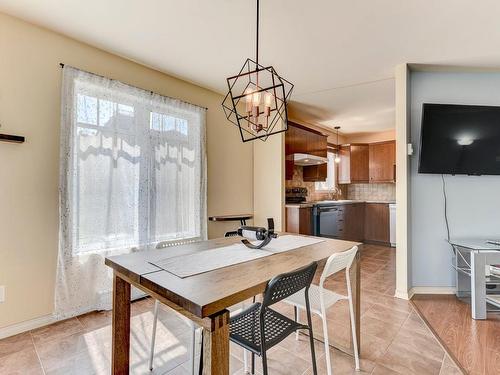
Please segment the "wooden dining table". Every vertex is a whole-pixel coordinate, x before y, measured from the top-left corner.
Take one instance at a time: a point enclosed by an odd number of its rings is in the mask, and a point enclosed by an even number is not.
[[[315,261],[319,263],[318,274],[322,271],[321,265],[331,254],[346,251],[359,243],[354,242],[323,238],[324,241],[241,263],[182,278],[155,265],[166,257],[186,255],[227,246],[239,242],[239,237],[228,237],[147,251],[109,257],[104,262],[113,269],[112,353],[112,374],[117,375],[129,374],[130,355],[130,322],[131,286],[134,286],[190,319],[203,328],[203,374],[222,375],[229,375],[229,307],[263,293],[268,282],[276,275],[294,270]],[[360,262],[359,251],[351,269],[351,280],[354,299],[358,343],[360,343],[359,331],[360,323]]]

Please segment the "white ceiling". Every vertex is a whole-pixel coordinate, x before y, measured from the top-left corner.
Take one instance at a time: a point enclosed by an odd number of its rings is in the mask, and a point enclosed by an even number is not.
[[[274,66],[280,74],[295,84],[291,112],[297,119],[327,126],[340,125],[344,133],[383,130],[394,127],[394,66],[404,62],[483,66],[500,66],[500,60],[500,0],[302,0],[261,0],[261,63]],[[255,0],[0,0],[0,11],[13,15],[222,93],[226,88],[225,78],[238,72],[246,57],[254,57],[255,39]]]

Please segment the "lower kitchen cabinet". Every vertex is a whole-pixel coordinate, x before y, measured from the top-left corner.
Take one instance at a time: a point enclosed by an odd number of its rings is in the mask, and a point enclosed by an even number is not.
[[[386,203],[370,203],[360,202],[358,203],[353,203],[334,205],[330,210],[336,212],[335,221],[332,225],[336,229],[335,234],[329,235],[339,239],[387,245],[390,245],[390,216],[389,205]],[[286,220],[285,224],[286,232],[307,235],[314,235],[313,218],[313,208],[309,206],[304,207],[291,205],[286,207]],[[329,228],[322,228],[321,233],[329,233]],[[323,225],[329,223],[327,219]]]
[[[365,215],[364,236],[365,242],[372,242],[384,244],[390,244],[390,235],[389,206],[385,203],[365,203]]]
[[[313,228],[312,207],[286,207],[286,232],[292,233],[296,233],[306,235],[313,235]]]
[[[340,237],[342,239],[354,241],[364,241],[365,211],[365,202],[362,203],[348,204],[344,205],[344,212],[343,219],[344,223],[343,228],[343,232]]]

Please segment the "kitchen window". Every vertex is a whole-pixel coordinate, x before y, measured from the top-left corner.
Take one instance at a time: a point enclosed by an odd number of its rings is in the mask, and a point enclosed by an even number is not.
[[[336,153],[328,151],[327,156],[328,161],[327,164],[327,177],[325,181],[321,181],[315,182],[315,191],[332,191],[336,186],[336,166],[335,159]]]

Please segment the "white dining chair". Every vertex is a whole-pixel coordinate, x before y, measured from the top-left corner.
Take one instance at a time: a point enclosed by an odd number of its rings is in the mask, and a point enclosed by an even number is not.
[[[195,375],[195,364],[196,342],[196,338],[198,330],[202,328],[199,327],[191,320],[187,318],[180,314],[178,314],[186,323],[190,328],[190,341],[188,345],[190,352],[190,364],[191,374]],[[155,347],[156,333],[158,317],[161,302],[159,300],[155,300],[154,311],[154,316],[152,332],[150,352],[149,363],[149,368],[151,372],[153,369],[154,351]]]
[[[190,341],[189,345],[190,353],[190,364],[191,374],[195,375],[196,363],[195,365],[196,343],[197,334],[202,328],[197,326],[193,321],[179,314],[190,328]],[[159,300],[155,300],[154,311],[154,318],[153,322],[151,342],[149,362],[149,368],[151,372],[153,370],[153,366],[155,345],[158,316],[161,302]],[[245,308],[245,302],[229,307],[230,314]],[[178,243],[162,243],[157,246],[157,249],[183,244],[183,241]],[[248,368],[248,353],[246,349],[244,351],[244,371],[246,372]],[[235,232],[226,232],[225,237],[233,237]],[[254,296],[253,302],[255,302],[255,298]]]
[[[310,308],[312,313],[319,315],[322,321],[325,350],[325,355],[328,375],[332,375],[331,361],[329,347],[328,330],[326,314],[326,310],[339,301],[344,300],[348,300],[352,334],[353,345],[355,357],[355,366],[356,370],[360,369],[354,312],[351,285],[349,271],[358,250],[357,245],[349,250],[331,255],[328,259],[321,275],[319,285],[310,284],[309,292]],[[324,283],[328,277],[345,269],[346,275],[347,295],[340,294],[324,288]],[[294,306],[295,314],[295,318],[297,321],[301,318],[299,312],[306,309],[304,291],[300,291],[284,300],[284,302]],[[298,331],[295,336],[298,340]]]
[[[197,326],[193,321],[179,314],[190,328],[191,335],[190,336],[190,341],[188,345],[190,352],[189,367],[192,375],[195,375],[196,365],[195,361],[196,347],[196,339],[199,334],[202,328]],[[161,302],[159,300],[155,300],[154,311],[154,317],[152,331],[151,345],[150,349],[149,366],[150,371],[154,370],[153,369],[154,351],[155,345],[157,324],[159,311]],[[240,311],[245,308],[245,303],[243,302],[241,303],[230,307],[229,310],[231,314]],[[247,351],[245,348],[244,353],[244,371],[247,372],[248,368],[248,358]],[[201,339],[200,342],[201,345]]]

